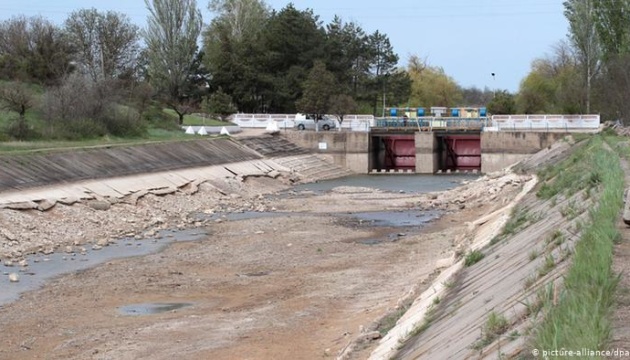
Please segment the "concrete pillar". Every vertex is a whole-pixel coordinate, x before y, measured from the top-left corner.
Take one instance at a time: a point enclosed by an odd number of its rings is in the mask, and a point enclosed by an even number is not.
[[[415,135],[416,163],[416,173],[427,174],[434,174],[438,169],[438,165],[437,140],[434,133],[430,132],[416,132]]]

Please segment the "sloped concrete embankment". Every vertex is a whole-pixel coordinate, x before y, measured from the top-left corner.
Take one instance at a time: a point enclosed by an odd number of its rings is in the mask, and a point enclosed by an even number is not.
[[[125,176],[113,176],[72,182],[72,177],[66,182],[17,190],[0,192],[0,258],[20,259],[26,254],[39,251],[48,253],[64,245],[106,242],[121,237],[150,237],[159,229],[204,225],[190,214],[226,207],[236,211],[264,211],[267,207],[264,199],[260,195],[287,187],[291,184],[328,177],[341,176],[350,172],[330,163],[320,156],[306,153],[288,156],[278,153],[278,158],[266,158],[258,152],[232,140],[214,139],[208,144],[197,144],[207,150],[217,149],[217,153],[204,153],[203,161],[215,165],[184,168],[168,171],[157,171]],[[123,149],[128,154],[145,153],[156,159],[156,164],[173,164],[172,157],[168,147],[160,147],[162,152],[153,149]],[[295,147],[282,138],[266,139],[268,148],[279,146],[288,148]],[[23,173],[26,179],[45,177],[36,168]],[[184,152],[196,150],[198,146],[187,144],[179,147],[179,155],[188,158]],[[89,151],[89,158],[94,161],[101,156]],[[191,157],[202,158],[198,153],[190,153]],[[70,172],[70,166],[57,174]],[[67,153],[69,157],[81,155]],[[287,149],[289,155],[295,152]],[[124,166],[118,163],[114,168]],[[50,210],[51,214],[43,215]],[[198,196],[190,197],[198,192]]]
[[[266,136],[259,138],[244,138],[239,142],[227,139],[204,140],[114,148],[103,148],[45,154],[17,155],[0,157],[3,167],[0,177],[0,207],[21,210],[37,209],[42,211],[50,209],[57,202],[68,204],[83,200],[121,199],[130,196],[137,198],[148,192],[159,195],[171,193],[191,184],[195,187],[208,180],[230,177],[265,176],[277,177],[282,173],[290,177],[292,182],[309,181],[348,175],[352,172],[331,164],[321,155],[312,154],[279,136]]]
[[[73,182],[89,179],[97,179],[162,171],[169,171],[194,167],[215,165],[261,159],[260,155],[229,139],[215,139],[162,143],[133,146],[104,147],[75,150],[57,150],[42,154],[35,153],[0,156],[0,192],[11,190],[21,190],[34,187]]]
[[[588,209],[593,203],[580,192],[571,197],[545,201],[539,199],[532,190],[537,182],[534,178],[523,189],[520,195],[502,209],[487,215],[470,224],[466,235],[472,242],[469,250],[481,250],[485,256],[476,264],[466,267],[464,258],[445,268],[432,284],[430,288],[418,297],[410,308],[372,353],[370,359],[434,359],[497,358],[505,355],[509,357],[527,353],[526,338],[536,319],[543,296],[556,296],[561,283],[561,274],[568,265],[568,259],[580,234],[580,224],[588,215]],[[490,317],[506,320],[499,336],[488,333],[487,325]],[[563,157],[569,146],[565,143],[559,143],[547,156]],[[438,261],[438,265],[449,264],[448,259]]]

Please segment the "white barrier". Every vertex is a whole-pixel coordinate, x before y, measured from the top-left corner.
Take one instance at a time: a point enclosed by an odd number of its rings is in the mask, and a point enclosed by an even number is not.
[[[242,128],[267,128],[270,122],[275,122],[279,130],[294,128],[296,114],[248,114],[240,113],[233,115],[230,119],[230,121]],[[369,131],[371,127],[375,125],[375,119],[373,115],[345,115],[340,127],[338,119],[336,122],[337,126],[345,129],[349,129],[352,131]],[[336,116],[329,115],[330,118],[336,119]]]
[[[600,115],[492,115],[492,128],[498,130],[511,131],[543,130],[541,131],[556,130],[574,130],[578,129],[591,130],[595,130],[599,128],[600,124]]]

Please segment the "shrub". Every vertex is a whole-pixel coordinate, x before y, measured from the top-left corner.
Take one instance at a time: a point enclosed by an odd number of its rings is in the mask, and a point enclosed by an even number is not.
[[[485,256],[482,252],[478,250],[474,250],[466,255],[465,260],[465,266],[471,266],[475,264],[484,258]]]

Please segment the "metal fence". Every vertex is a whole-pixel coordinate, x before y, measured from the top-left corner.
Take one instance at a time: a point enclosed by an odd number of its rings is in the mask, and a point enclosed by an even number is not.
[[[556,130],[595,130],[599,128],[600,124],[600,115],[492,115],[491,127],[484,129],[487,131],[518,131],[539,130],[543,131]]]
[[[271,122],[275,122],[278,129],[287,129],[295,127],[296,114],[248,114],[241,113],[233,115],[230,119],[230,121],[242,128],[266,128]],[[335,119],[337,127],[348,129],[354,131],[368,131],[375,125],[375,118],[371,115],[360,115],[352,114],[350,115],[345,115],[343,121],[340,126],[338,119],[334,116],[328,116],[332,119]]]

